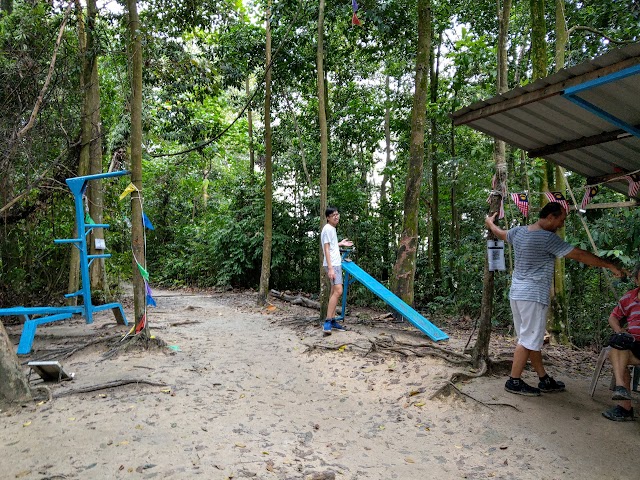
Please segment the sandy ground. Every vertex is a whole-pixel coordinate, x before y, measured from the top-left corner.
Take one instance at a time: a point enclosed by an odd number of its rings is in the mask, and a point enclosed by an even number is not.
[[[503,376],[488,376],[457,383],[449,396],[430,398],[457,370],[456,366],[430,356],[405,355],[371,345],[401,343],[426,344],[428,339],[407,324],[396,324],[355,308],[346,321],[351,330],[323,337],[314,311],[275,300],[270,308],[256,308],[253,294],[232,292],[199,294],[156,291],[158,306],[149,313],[153,333],[169,345],[162,349],[128,352],[104,359],[107,343],[93,345],[61,360],[65,370],[76,373],[73,381],[50,385],[54,399],[0,414],[0,479],[235,478],[280,479],[635,479],[640,478],[640,456],[633,453],[640,441],[640,422],[613,423],[599,415],[611,402],[606,371],[592,400],[587,391],[595,355],[552,347],[546,351],[551,373],[568,384],[567,392],[531,398],[505,393]],[[126,327],[117,326],[111,316],[104,313],[91,326],[78,319],[39,327],[33,353],[23,361],[63,352],[94,339],[124,333]],[[63,396],[67,392],[124,378],[167,384],[161,387],[142,383]],[[452,325],[441,325],[452,336],[447,348],[461,353],[470,332]],[[492,352],[510,350],[513,340],[495,336]],[[7,327],[17,345],[20,326]],[[32,375],[33,385],[41,381]]]

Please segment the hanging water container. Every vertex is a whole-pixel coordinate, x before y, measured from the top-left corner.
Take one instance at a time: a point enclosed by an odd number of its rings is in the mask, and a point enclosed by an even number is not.
[[[502,271],[506,270],[505,264],[504,249],[504,240],[488,240],[487,245],[488,263],[489,271]]]

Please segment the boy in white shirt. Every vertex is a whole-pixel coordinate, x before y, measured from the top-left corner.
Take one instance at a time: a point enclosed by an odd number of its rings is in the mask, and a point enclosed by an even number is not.
[[[331,335],[332,329],[345,331],[347,329],[338,323],[334,317],[337,305],[343,292],[343,283],[341,263],[340,246],[351,247],[354,243],[345,238],[338,243],[336,227],[341,217],[336,207],[328,207],[325,212],[327,223],[323,228],[321,234],[321,241],[324,258],[323,264],[331,283],[331,289],[327,312],[328,317],[326,319],[323,326],[323,331],[324,335]]]

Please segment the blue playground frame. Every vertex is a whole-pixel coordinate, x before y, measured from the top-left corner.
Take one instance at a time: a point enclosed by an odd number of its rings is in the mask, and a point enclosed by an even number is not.
[[[75,292],[66,294],[65,298],[82,297],[82,304],[75,306],[51,307],[14,307],[0,310],[0,316],[23,316],[25,320],[17,351],[18,355],[25,355],[30,353],[37,326],[42,324],[66,319],[75,314],[80,314],[85,317],[87,325],[93,323],[93,316],[96,311],[113,310],[117,323],[124,325],[128,324],[122,305],[118,303],[111,303],[100,305],[93,305],[91,295],[89,268],[95,258],[110,258],[112,254],[105,254],[89,255],[87,247],[87,237],[94,228],[102,228],[107,229],[111,226],[107,224],[87,224],[85,220],[83,198],[89,181],[120,176],[129,175],[130,171],[116,171],[107,173],[68,178],[66,182],[74,197],[76,223],[78,238],[53,240],[57,244],[71,244],[79,250],[80,260],[81,288]]]

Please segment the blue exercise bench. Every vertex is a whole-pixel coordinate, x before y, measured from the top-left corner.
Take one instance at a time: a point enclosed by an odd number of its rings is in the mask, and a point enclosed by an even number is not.
[[[81,305],[73,306],[49,307],[16,307],[0,309],[0,316],[22,316],[25,320],[17,351],[19,355],[30,354],[37,326],[43,324],[67,319],[78,313],[84,316],[87,324],[93,323],[93,316],[96,311],[113,310],[117,323],[124,325],[128,324],[122,305],[118,303],[111,303],[100,305],[93,305],[91,297],[91,290],[89,268],[95,258],[110,258],[112,254],[103,254],[89,255],[87,247],[87,237],[94,228],[110,228],[108,224],[85,223],[83,197],[89,181],[119,176],[128,175],[128,170],[87,176],[68,178],[66,182],[74,197],[76,223],[78,238],[53,240],[57,244],[71,244],[79,249],[80,263],[81,285],[80,290],[65,295],[65,298],[81,297],[83,301]]]
[[[347,257],[351,250],[347,250],[342,256],[342,267],[345,273],[341,316],[337,319],[340,320],[345,317],[348,289],[349,285],[356,281],[360,282],[369,290],[381,299],[395,311],[405,319],[434,341],[448,340],[450,338],[432,323],[408,305]]]

